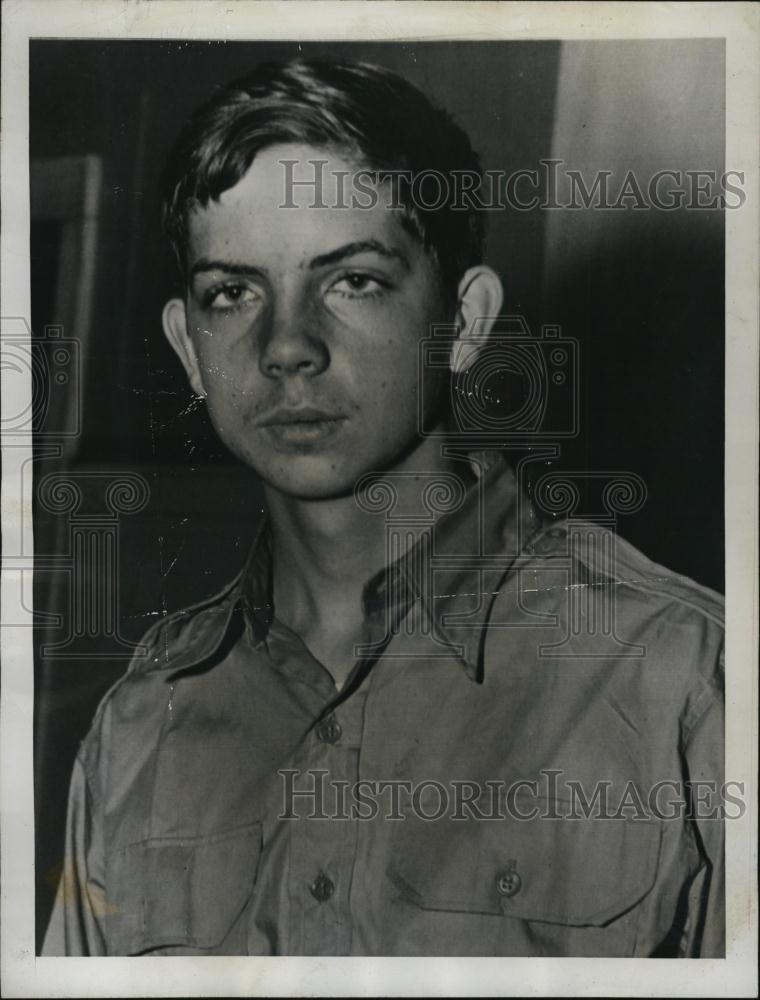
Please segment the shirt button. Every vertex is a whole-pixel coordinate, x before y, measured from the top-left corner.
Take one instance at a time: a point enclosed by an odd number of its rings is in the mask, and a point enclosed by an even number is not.
[[[310,886],[310,890],[315,899],[321,903],[328,901],[334,893],[335,886],[331,879],[321,871],[320,873]]]
[[[520,891],[522,883],[521,879],[515,868],[515,863],[512,863],[508,868],[497,876],[496,883],[497,889],[500,895],[510,898],[515,895]]]
[[[340,738],[342,734],[342,729],[335,716],[330,716],[320,722],[316,730],[317,736],[320,741],[324,743],[335,744]]]

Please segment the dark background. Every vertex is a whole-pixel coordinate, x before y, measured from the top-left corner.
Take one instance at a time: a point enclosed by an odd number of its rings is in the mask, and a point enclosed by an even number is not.
[[[186,117],[212,90],[265,59],[333,53],[378,62],[402,73],[447,109],[467,129],[486,169],[534,169],[542,157],[558,156],[583,169],[723,169],[723,50],[721,41],[562,43],[557,42],[393,43],[229,43],[33,41],[30,53],[30,149],[32,161],[90,153],[102,158],[102,172],[92,323],[84,339],[83,432],[66,466],[71,472],[140,472],[151,486],[145,509],[119,521],[118,612],[122,639],[135,642],[157,616],[212,595],[239,569],[261,514],[261,491],[255,475],[222,451],[202,409],[193,407],[185,377],[161,332],[160,309],[178,285],[160,230],[156,184],[165,153]],[[486,259],[505,277],[505,313],[522,314],[535,334],[542,324],[557,324],[580,344],[581,428],[553,464],[557,469],[635,471],[647,484],[647,504],[618,525],[622,534],[653,559],[718,590],[723,588],[723,214],[719,211],[636,212],[506,211],[491,214]],[[74,754],[102,694],[127,666],[117,643],[109,655],[64,659],[37,656],[35,710],[38,933],[45,927],[60,866],[67,785]],[[35,336],[55,321],[53,301],[58,236],[55,225],[32,225],[32,323]],[[39,629],[39,641],[59,640],[68,628],[66,586],[54,588],[44,572],[36,582],[36,608],[62,612],[61,627]],[[37,508],[37,555],[66,554],[65,517],[53,518]]]

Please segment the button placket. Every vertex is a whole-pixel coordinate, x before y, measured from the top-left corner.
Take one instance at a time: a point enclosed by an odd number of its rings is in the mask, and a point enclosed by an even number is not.
[[[357,782],[359,752],[363,739],[363,707],[366,696],[367,680],[337,705],[325,705],[323,716],[314,721],[310,739],[303,744],[304,757],[297,762],[301,769],[325,770],[323,808],[327,818],[304,821],[290,826],[294,863],[291,875],[291,900],[290,917],[292,932],[300,954],[350,954],[352,929],[349,895],[356,854],[357,821],[349,816],[351,798],[345,790]]]

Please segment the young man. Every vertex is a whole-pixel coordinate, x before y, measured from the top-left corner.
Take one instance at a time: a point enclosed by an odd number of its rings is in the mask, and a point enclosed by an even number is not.
[[[221,93],[188,124],[166,168],[165,219],[187,286],[164,310],[164,329],[224,443],[263,478],[269,512],[244,571],[221,596],[160,621],[145,637],[151,655],[136,661],[102,703],[76,761],[71,787],[65,869],[44,952],[71,955],[203,954],[693,956],[722,954],[722,824],[701,808],[692,781],[722,781],[721,604],[716,595],[652,563],[600,526],[540,522],[504,459],[452,436],[452,382],[472,364],[502,307],[501,281],[482,261],[482,224],[472,207],[435,204],[414,177],[479,171],[466,135],[407,82],[373,66],[300,62],[262,68]],[[420,347],[440,323],[452,326],[443,365]]]

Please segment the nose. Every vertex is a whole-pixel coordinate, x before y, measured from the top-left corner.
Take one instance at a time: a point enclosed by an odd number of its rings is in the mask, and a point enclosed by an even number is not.
[[[299,310],[289,309],[277,309],[269,318],[259,359],[260,370],[267,377],[276,379],[297,374],[312,376],[322,373],[329,366],[329,353],[317,317]]]

